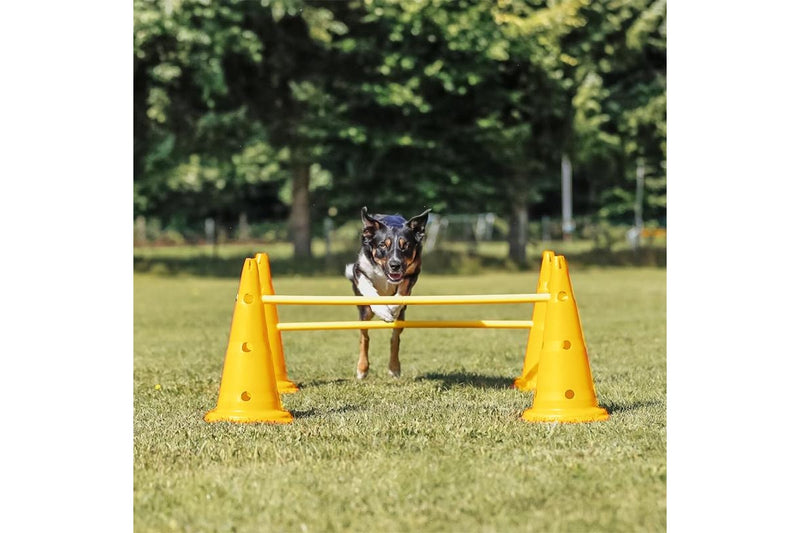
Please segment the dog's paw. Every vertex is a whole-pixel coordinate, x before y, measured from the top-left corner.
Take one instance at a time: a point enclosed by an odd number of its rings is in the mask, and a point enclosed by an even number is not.
[[[368,374],[368,370],[363,371],[357,370],[357,372],[356,376],[358,380],[362,380],[366,378]]]
[[[377,316],[386,322],[394,322],[401,309],[402,306],[398,305],[387,306],[383,305],[374,305],[370,307],[376,316]]]
[[[391,377],[396,378],[396,379],[401,377],[401,372],[400,368],[394,369],[389,368],[388,372]]]

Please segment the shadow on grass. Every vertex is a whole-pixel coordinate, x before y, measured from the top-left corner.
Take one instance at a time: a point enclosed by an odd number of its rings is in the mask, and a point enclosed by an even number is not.
[[[514,378],[502,376],[492,376],[466,372],[456,372],[452,373],[428,373],[415,378],[415,381],[439,381],[445,391],[456,387],[463,386],[484,389],[512,389]],[[643,409],[656,408],[666,409],[666,401],[654,400],[627,402],[604,401],[604,399],[599,399],[599,405],[607,410],[610,415],[638,411]],[[533,397],[535,402],[535,393]]]
[[[601,401],[600,406],[606,409],[610,414],[618,414],[626,412],[631,412],[654,407],[661,407],[666,409],[666,401],[650,400],[648,401],[641,401],[629,403],[621,402],[615,402]]]
[[[245,257],[252,257],[263,248],[255,244],[251,253],[234,257],[211,256],[200,252],[189,256],[183,255],[151,257],[137,256],[134,249],[133,270],[137,273],[154,273],[169,276],[185,274],[203,277],[217,277],[234,278],[239,277]],[[519,265],[506,258],[479,255],[472,252],[453,252],[438,249],[424,255],[423,272],[435,274],[478,274],[489,271],[539,271],[539,258],[530,258],[526,264]],[[631,266],[666,267],[666,248],[643,248],[636,251],[630,250],[612,251],[601,249],[569,254],[570,265],[587,266]],[[344,265],[354,261],[356,255],[355,251],[346,253],[337,253],[326,256],[299,259],[270,257],[270,264],[273,275],[320,275],[343,276]]]
[[[511,388],[513,382],[513,378],[501,376],[490,376],[465,372],[457,372],[455,373],[428,373],[415,378],[415,381],[439,381],[444,389],[448,390],[454,387],[463,386],[486,389],[506,389]]]
[[[262,250],[253,248],[252,252],[236,257],[225,257],[204,255],[182,256],[166,256],[154,258],[144,257],[134,255],[133,262],[133,270],[137,273],[153,273],[170,276],[187,274],[202,277],[214,277],[235,278],[240,276],[244,262],[247,257],[254,257],[256,253]],[[343,275],[344,265],[354,260],[355,254],[335,254],[324,258],[286,259],[269,257],[272,275]]]
[[[316,379],[306,382],[300,382],[298,385],[301,390],[307,388],[314,387],[318,387],[328,385],[338,385],[344,383],[352,383],[353,380],[342,378],[331,378],[329,379]]]
[[[346,405],[334,408],[328,409],[313,408],[304,410],[291,410],[293,417],[300,419],[311,418],[318,418],[330,416],[335,414],[346,413],[363,410],[363,406],[351,405]]]

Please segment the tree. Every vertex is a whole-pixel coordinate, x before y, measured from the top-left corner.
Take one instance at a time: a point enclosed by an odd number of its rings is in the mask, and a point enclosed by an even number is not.
[[[599,1],[499,0],[492,4],[463,0],[379,0],[344,2],[286,0],[238,1],[212,6],[201,0],[162,2],[134,0],[134,151],[136,212],[163,216],[237,218],[239,209],[250,210],[258,218],[288,218],[297,257],[310,254],[311,220],[334,205],[349,221],[362,205],[410,214],[431,206],[436,212],[496,211],[510,221],[509,257],[524,263],[529,215],[534,212],[550,214],[559,190],[561,159],[573,162],[576,213],[596,213],[610,220],[623,220],[632,211],[636,160],[644,160],[648,171],[645,215],[650,219],[665,214],[665,4],[664,0]]]
[[[356,10],[346,3],[338,3],[337,19],[345,20],[350,32],[334,41],[339,75],[335,76],[331,91],[342,110],[343,121],[330,153],[331,169],[341,177],[332,200],[349,213],[366,204],[375,204],[386,210],[433,208],[437,212],[475,209],[476,205],[494,202],[498,195],[495,185],[487,181],[487,169],[491,167],[482,155],[485,150],[467,131],[474,127],[473,97],[466,88],[478,81],[467,55],[450,47],[453,36],[447,33],[446,23],[461,12],[450,2],[367,2]]]
[[[325,182],[329,175],[312,164],[324,153],[326,94],[317,89],[326,75],[325,55],[332,33],[344,33],[347,28],[332,18],[330,10],[295,0],[276,0],[260,2],[236,2],[211,8],[201,0],[186,0],[173,4],[136,0],[135,10],[135,196],[140,212],[188,210],[195,208],[215,212],[243,204],[253,190],[267,191],[272,196],[266,207],[271,208],[279,197],[291,202],[289,220],[297,257],[310,255],[310,227],[309,194],[315,183]]]
[[[485,60],[490,62],[488,70],[495,73],[490,77],[492,90],[484,92],[484,112],[477,122],[480,138],[493,148],[505,170],[509,205],[509,257],[519,263],[525,263],[529,211],[532,203],[538,199],[542,190],[557,183],[562,157],[569,139],[571,115],[570,98],[575,83],[570,74],[576,60],[563,51],[562,41],[566,35],[586,23],[580,13],[583,2],[579,0],[566,0],[557,3],[509,1],[499,2],[492,10],[492,24],[489,30],[494,37],[491,46],[485,51]]]
[[[602,218],[617,222],[631,222],[633,218],[636,167],[641,160],[648,170],[648,193],[646,201],[648,219],[664,219],[666,206],[666,179],[665,172],[666,146],[666,3],[662,0],[635,0],[628,2],[591,2],[582,11],[587,21],[585,29],[572,35],[567,45],[568,51],[580,60],[576,73],[577,90],[572,102],[576,113],[573,122],[574,141],[571,149],[575,159],[581,185],[589,191],[584,210],[597,212]]]
[[[340,87],[339,100],[347,102],[347,120],[353,125],[341,135],[345,162],[336,168],[357,186],[381,194],[380,180],[391,182],[391,200],[407,203],[417,197],[426,200],[437,211],[463,206],[470,209],[506,211],[512,223],[508,246],[511,258],[524,262],[528,210],[540,187],[554,176],[553,169],[558,167],[569,103],[563,88],[563,65],[557,38],[573,18],[565,17],[561,8],[540,7],[536,10],[509,2],[487,11],[483,4],[437,0],[423,3],[400,0],[367,2],[359,13],[342,9],[339,18],[347,17],[351,32],[337,44],[345,72],[360,73]]]
[[[222,62],[223,54],[240,54],[256,58],[259,46],[251,34],[243,33],[240,26],[241,15],[228,8],[212,11],[199,2],[184,2],[175,6],[149,1],[137,0],[134,5],[134,192],[137,211],[150,214],[196,213],[199,217],[218,216],[225,206],[242,199],[233,155],[244,157],[251,152],[240,149],[264,140],[264,132],[259,124],[249,121],[246,107],[227,105],[228,86]],[[260,177],[267,181],[274,176],[274,168],[267,168]]]

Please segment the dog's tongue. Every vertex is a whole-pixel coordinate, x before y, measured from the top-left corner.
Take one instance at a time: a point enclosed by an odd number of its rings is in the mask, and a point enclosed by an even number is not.
[[[388,273],[388,276],[390,280],[394,281],[398,281],[402,279],[403,275],[402,273]]]

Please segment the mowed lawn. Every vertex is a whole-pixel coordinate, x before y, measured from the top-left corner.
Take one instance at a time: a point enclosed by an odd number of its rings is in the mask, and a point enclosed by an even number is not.
[[[520,330],[406,330],[401,337],[402,378],[393,380],[387,373],[390,330],[371,331],[371,375],[361,383],[355,379],[359,332],[284,332],[283,337],[289,377],[301,386],[300,392],[282,396],[283,406],[295,416],[290,425],[205,423],[202,416],[216,404],[238,279],[134,275],[134,523],[136,532],[193,531],[277,532],[281,531],[460,532],[484,531],[645,532],[666,531],[666,271],[662,269],[572,269],[571,273],[599,403],[611,413],[609,421],[583,424],[532,424],[520,420],[520,413],[532,405],[532,395],[508,387],[522,369],[527,333]],[[535,292],[537,272],[452,277],[422,274],[414,294],[467,294]],[[531,304],[486,306],[422,306],[410,308],[406,319],[530,319]],[[276,292],[286,294],[350,295],[345,277],[275,277]],[[280,320],[355,320],[356,308],[280,306]]]

